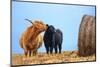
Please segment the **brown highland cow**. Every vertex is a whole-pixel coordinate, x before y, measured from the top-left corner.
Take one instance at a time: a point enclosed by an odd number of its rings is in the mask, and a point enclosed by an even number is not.
[[[22,49],[23,47],[25,55],[27,56],[27,55],[31,56],[31,54],[34,55],[32,54],[36,54],[37,50],[37,49],[41,47],[43,41],[41,40],[43,40],[41,35],[39,34],[44,31],[45,31],[47,27],[46,26],[42,21],[35,20],[34,22],[31,21],[27,19],[25,19],[33,24],[29,27],[27,29],[22,35],[20,39],[20,45]]]
[[[95,17],[87,15],[84,15],[81,22],[79,30],[78,43],[78,52],[79,56],[89,56],[96,53],[96,26]]]

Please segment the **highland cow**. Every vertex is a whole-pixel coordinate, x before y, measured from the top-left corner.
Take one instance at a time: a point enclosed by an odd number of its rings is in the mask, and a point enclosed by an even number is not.
[[[96,21],[95,23],[95,17],[86,15],[84,15],[81,22],[79,30],[78,43],[78,52],[79,56],[89,56],[93,54],[95,54],[96,50],[96,37],[95,36],[97,35],[95,34],[96,32],[95,28],[96,30],[95,25]]]
[[[29,27],[27,29],[22,35],[20,39],[20,45],[22,49],[23,47],[25,55],[28,56],[26,55],[32,56],[30,55],[36,53],[37,49],[42,45],[42,38],[40,34],[42,32],[46,30],[47,26],[41,21],[36,20],[33,22],[27,19],[25,19],[33,24]]]

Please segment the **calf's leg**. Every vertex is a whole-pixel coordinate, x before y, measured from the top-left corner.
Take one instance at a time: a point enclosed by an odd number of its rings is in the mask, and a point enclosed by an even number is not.
[[[58,51],[57,49],[57,45],[54,46],[55,52],[56,55]]]
[[[61,53],[61,50],[62,48],[61,44],[59,44],[59,53]]]
[[[50,48],[50,54],[52,54],[53,50],[53,45],[51,45]]]
[[[48,44],[45,44],[46,53],[48,54],[49,52],[49,48]]]

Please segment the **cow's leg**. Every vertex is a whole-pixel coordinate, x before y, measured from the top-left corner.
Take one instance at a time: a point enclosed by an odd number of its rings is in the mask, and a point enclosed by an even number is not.
[[[37,50],[32,50],[31,54],[32,52],[32,56],[36,55],[37,54]]]
[[[49,47],[46,48],[46,53],[49,54]]]
[[[49,45],[47,44],[45,44],[46,52],[48,55],[49,51]]]
[[[31,55],[31,50],[29,50],[29,58]]]
[[[59,53],[61,53],[62,46],[63,45],[59,44]]]
[[[50,54],[52,54],[54,46],[55,46],[55,34],[51,34],[53,35],[52,38],[51,42],[50,43]]]
[[[50,54],[52,54],[53,50],[53,45],[51,45],[50,48]]]
[[[24,51],[26,58],[28,54],[28,50],[24,50]]]
[[[34,54],[35,52],[35,56],[37,54],[37,50],[35,50]]]
[[[57,45],[54,46],[55,50],[55,54],[57,54],[58,50],[57,52]]]
[[[28,54],[28,50],[26,46],[25,45],[27,44],[23,44],[24,54],[27,58]]]
[[[32,50],[32,56],[36,55],[35,54],[35,50]]]
[[[34,51],[33,50],[31,51],[32,57],[34,55]]]

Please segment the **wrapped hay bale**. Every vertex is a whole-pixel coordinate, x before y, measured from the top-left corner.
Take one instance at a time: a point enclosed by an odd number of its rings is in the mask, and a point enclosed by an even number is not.
[[[95,17],[87,15],[84,15],[81,22],[79,30],[78,43],[78,52],[79,56],[89,56],[96,53],[96,26]]]

